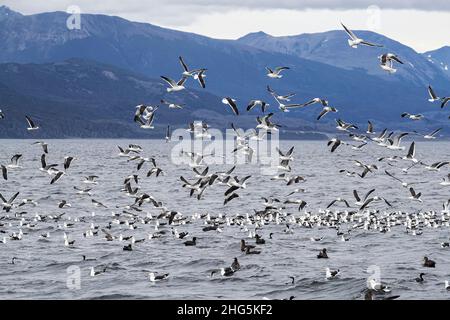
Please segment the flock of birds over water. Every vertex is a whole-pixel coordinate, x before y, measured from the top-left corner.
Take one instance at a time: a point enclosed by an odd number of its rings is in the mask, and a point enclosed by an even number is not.
[[[249,209],[247,214],[188,214],[173,210],[140,187],[141,173],[145,167],[145,176],[161,179],[168,174],[155,157],[145,157],[143,148],[135,143],[125,147],[118,146],[118,157],[136,163],[136,169],[124,178],[120,191],[129,197],[129,204],[119,213],[113,213],[109,222],[103,225],[95,225],[94,215],[74,218],[65,213],[71,208],[71,199],[63,199],[55,205],[55,212],[37,213],[33,216],[27,215],[27,208],[38,207],[40,203],[30,198],[20,199],[20,190],[12,194],[0,194],[1,206],[4,212],[0,217],[0,245],[6,250],[9,241],[20,241],[26,237],[36,237],[48,241],[54,237],[50,232],[43,233],[33,232],[43,225],[55,225],[58,230],[63,230],[63,236],[53,244],[72,248],[77,246],[71,231],[75,225],[86,225],[83,238],[96,237],[102,241],[117,243],[117,250],[132,251],[142,242],[171,237],[179,240],[179,246],[194,247],[202,237],[183,230],[186,224],[197,224],[201,226],[197,232],[215,232],[219,234],[226,228],[237,228],[246,235],[236,245],[236,257],[229,257],[230,265],[220,266],[210,272],[209,277],[232,277],[242,269],[237,254],[246,255],[264,254],[264,247],[277,239],[271,232],[265,240],[262,233],[267,226],[272,224],[285,225],[284,233],[294,233],[293,227],[309,228],[324,227],[335,229],[338,238],[343,241],[349,241],[350,231],[358,230],[389,233],[393,227],[403,226],[407,233],[419,236],[425,228],[450,228],[450,199],[442,199],[442,210],[432,210],[407,213],[397,210],[390,199],[376,195],[376,190],[372,189],[364,194],[353,189],[354,199],[336,198],[316,212],[309,210],[307,202],[302,199],[302,195],[306,190],[300,186],[307,179],[292,173],[291,164],[294,160],[294,147],[284,150],[277,149],[279,162],[278,171],[270,180],[283,182],[279,188],[286,188],[286,197],[282,199],[269,196],[263,198],[263,209]],[[377,159],[377,163],[368,163],[355,159],[354,164],[359,170],[339,170],[341,174],[361,179],[380,171],[405,191],[405,201],[420,203],[422,194],[419,183],[409,183],[406,178],[399,178],[399,173],[407,173],[412,168],[421,168],[425,176],[428,171],[435,172],[447,169],[447,173],[443,174],[440,186],[450,188],[449,159],[438,159],[432,163],[426,163],[416,156],[417,143],[413,141],[406,147],[402,141],[404,137],[419,137],[426,140],[436,140],[442,128],[423,134],[416,132],[395,132],[386,128],[378,132],[371,122],[362,130],[355,124],[337,118],[335,127],[342,138],[334,137],[327,142],[332,154],[343,148],[364,152],[366,145],[371,144],[390,150],[391,154]],[[206,163],[207,158],[215,155],[197,153],[183,150],[181,156],[188,158],[191,177],[180,176],[180,190],[186,190],[186,196],[198,201],[210,196],[209,190],[218,185],[224,187],[223,207],[239,198],[239,193],[252,179],[251,175],[240,177],[234,174],[236,166],[218,171],[212,170]],[[234,153],[243,153],[250,161],[254,152],[249,140],[262,140],[281,127],[272,119],[277,116],[272,112],[267,113],[271,104],[260,99],[253,99],[246,105],[246,112],[260,106],[262,115],[258,116],[256,128],[247,133],[231,124],[236,136]],[[316,117],[318,121],[329,114],[339,112],[323,97],[313,98],[304,103],[290,103],[295,94],[279,94],[268,84],[267,89],[282,112],[319,105],[321,109]],[[67,155],[61,165],[47,161],[51,149],[45,141],[38,141],[32,144],[42,147],[40,171],[49,176],[49,184],[57,184],[70,172],[72,164],[78,160],[75,155]],[[185,84],[191,79],[197,82],[202,88],[206,87],[207,68],[190,69],[180,55],[182,71],[180,80],[176,81],[166,76],[161,76],[167,85],[167,93],[185,90]],[[136,107],[133,121],[142,129],[153,130],[159,106],[141,104]],[[108,209],[112,206],[94,198],[91,191],[100,178],[95,175],[89,175],[82,180],[84,187],[74,186],[74,193],[91,200],[93,207]],[[371,279],[367,284],[366,299],[395,299],[400,296],[385,294],[395,289],[377,279]],[[7,189],[8,178],[22,168],[22,154],[14,154],[8,163],[1,164],[2,176],[4,181],[3,190]],[[388,52],[379,57],[381,68],[391,74],[396,72],[394,64],[403,64],[400,56]],[[195,138],[205,139],[210,137],[208,124],[203,121],[188,124],[187,130]],[[384,46],[363,40],[342,24],[349,37],[348,44],[355,49],[359,46],[378,47]],[[162,270],[149,270],[145,277],[152,283],[170,280],[170,274]],[[269,81],[279,81],[290,67],[266,67]],[[428,91],[430,103],[439,102],[441,110],[449,103],[450,97],[439,97],[430,84]],[[223,97],[222,102],[236,117],[242,112],[234,97]],[[330,281],[340,277],[342,270],[326,268],[323,276]],[[90,268],[90,276],[96,277],[110,270],[99,261],[99,266]],[[184,105],[161,98],[161,104],[171,109],[181,109]],[[437,268],[437,263],[430,257],[424,256],[421,265],[425,268]],[[28,131],[38,131],[41,127],[27,114]],[[423,120],[423,115],[404,112],[400,117],[418,121]],[[132,232],[139,228],[148,230],[148,238],[137,238]],[[326,247],[317,252],[317,259],[332,259]],[[421,283],[427,280],[422,271],[414,281]],[[449,280],[442,279],[442,289],[450,290]],[[171,143],[170,126],[167,126],[165,141]],[[0,121],[7,121],[9,116],[0,109]],[[13,256],[9,264],[16,264],[21,258]],[[312,237],[309,241],[320,242],[324,237]],[[450,249],[450,242],[442,242],[441,247]],[[129,235],[122,235],[123,230],[129,230]],[[95,260],[82,255],[82,260]],[[380,170],[380,164],[388,169]],[[151,214],[149,208],[158,212]]]

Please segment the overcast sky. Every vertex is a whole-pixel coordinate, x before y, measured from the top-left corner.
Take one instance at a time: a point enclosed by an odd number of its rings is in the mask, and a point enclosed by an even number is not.
[[[50,11],[65,11],[70,5],[76,5],[85,13],[98,13],[120,16],[133,21],[148,22],[165,27],[192,32],[216,38],[235,39],[250,32],[263,31],[275,36],[319,32],[338,29],[340,20],[353,29],[363,29],[376,31],[410,46],[420,52],[434,49],[450,44],[450,0],[384,0],[378,1],[356,0],[194,0],[105,0],[101,1],[85,0],[0,0],[0,4],[4,4],[17,11],[28,14]]]

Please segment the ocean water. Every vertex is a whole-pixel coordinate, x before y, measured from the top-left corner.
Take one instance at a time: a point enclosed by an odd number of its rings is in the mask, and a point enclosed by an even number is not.
[[[400,170],[411,163],[402,161],[390,164],[377,161],[378,157],[395,154],[403,156],[407,151],[391,151],[370,144],[362,151],[356,151],[344,146],[332,154],[324,142],[284,141],[280,144],[283,151],[295,145],[292,173],[303,176],[307,181],[290,187],[281,181],[272,181],[253,164],[239,165],[233,173],[239,177],[252,176],[247,182],[247,188],[237,191],[240,197],[223,206],[225,186],[214,185],[205,190],[204,199],[199,201],[183,188],[180,176],[193,180],[194,173],[187,165],[174,165],[169,156],[174,143],[152,140],[48,140],[47,162],[62,165],[65,155],[77,157],[65,176],[51,186],[49,174],[39,171],[42,149],[31,140],[2,140],[0,163],[7,164],[14,153],[22,153],[21,169],[9,170],[9,181],[0,180],[0,192],[7,200],[16,192],[20,192],[15,204],[26,198],[37,200],[38,206],[27,205],[0,213],[0,238],[7,237],[6,244],[0,243],[0,299],[264,299],[281,299],[293,296],[297,299],[364,299],[368,271],[378,268],[381,280],[392,288],[391,294],[400,295],[400,299],[448,299],[450,295],[444,288],[444,280],[450,280],[450,248],[441,248],[440,243],[449,241],[449,228],[440,224],[435,228],[423,226],[421,235],[411,235],[401,223],[407,214],[434,210],[441,217],[442,204],[450,198],[450,188],[438,184],[450,172],[447,165],[438,172],[428,172],[419,164],[405,174]],[[179,232],[189,232],[187,239],[197,236],[197,246],[187,247],[171,234],[171,226],[161,224],[158,229],[168,231],[158,239],[148,239],[148,235],[155,232],[156,219],[147,224],[136,222],[137,229],[131,230],[124,224],[112,224],[111,234],[129,236],[146,241],[135,244],[131,252],[121,250],[129,241],[106,241],[102,232],[92,237],[82,236],[92,223],[103,228],[113,219],[112,212],[118,213],[135,201],[122,191],[124,177],[136,172],[137,163],[118,156],[117,144],[125,147],[132,142],[143,147],[142,156],[153,157],[167,175],[145,177],[152,164],[146,163],[140,171],[140,191],[151,195],[170,210],[179,211],[188,221],[195,212],[216,217],[220,214],[230,217],[251,215],[264,208],[262,197],[274,196],[284,201],[289,192],[296,188],[304,188],[306,192],[293,195],[290,199],[304,199],[308,204],[306,212],[317,213],[337,197],[345,198],[352,207],[348,209],[340,203],[330,208],[334,211],[357,210],[352,193],[353,188],[362,194],[373,188],[377,190],[372,194],[386,198],[394,207],[389,208],[381,202],[370,207],[381,209],[378,214],[398,212],[400,224],[385,233],[353,227],[358,221],[341,225],[342,230],[352,229],[348,241],[342,242],[335,229],[324,226],[312,228],[291,224],[292,233],[285,233],[286,222],[270,222],[256,230],[267,242],[257,246],[262,254],[246,255],[239,250],[240,239],[256,244],[241,225],[221,226],[222,232],[212,231],[204,232],[205,219],[194,219],[190,223],[176,226]],[[450,142],[417,142],[416,157],[427,163],[449,160]],[[384,174],[385,168],[407,182],[421,182],[413,187],[422,194],[423,203],[409,200],[409,191],[398,182]],[[362,172],[352,161],[356,159],[379,167],[363,179],[339,173],[340,169]],[[231,264],[234,257],[238,258],[242,269],[230,277],[210,276],[211,271]],[[89,187],[81,181],[88,175],[98,175],[98,185],[92,185],[92,196],[78,195],[73,187]],[[143,218],[149,213],[156,218],[162,211],[146,202],[142,212],[133,212]],[[152,283],[148,279],[148,271],[171,274],[168,280]],[[287,205],[283,212],[298,218],[305,215],[305,211],[298,211],[298,205]],[[325,267],[341,270],[340,278],[325,280]],[[35,216],[57,215],[65,212],[59,221],[34,221]],[[436,261],[436,268],[424,268],[421,263],[424,255]],[[20,230],[24,233],[22,240],[11,241],[9,235]],[[321,248],[327,248],[330,259],[316,259]],[[89,275],[91,265],[98,271],[106,266],[106,272],[93,277]],[[62,198],[71,203],[71,208],[59,209],[57,205]],[[64,231],[75,243],[72,248],[64,245]],[[210,172],[228,170],[231,166],[211,166]],[[425,282],[420,284],[414,280],[421,271],[425,273]],[[94,207],[91,198],[104,203],[108,208]],[[66,229],[64,223],[73,223],[76,218],[83,220]],[[319,242],[311,242],[309,237],[325,237]],[[44,240],[40,235],[48,232],[51,236]],[[95,260],[82,262],[82,255]],[[295,283],[291,284],[290,276],[295,277]],[[17,257],[15,263],[11,264],[12,257]]]

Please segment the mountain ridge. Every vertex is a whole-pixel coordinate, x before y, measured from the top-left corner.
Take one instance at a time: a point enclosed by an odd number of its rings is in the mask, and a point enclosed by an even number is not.
[[[47,68],[40,65],[60,63],[64,61],[92,61],[96,68],[101,64],[137,75],[148,81],[162,97],[165,84],[158,78],[162,75],[178,80],[182,70],[177,58],[182,54],[191,69],[202,67],[207,67],[206,89],[201,89],[196,82],[183,93],[188,97],[192,89],[210,98],[203,109],[219,115],[217,119],[208,119],[219,124],[221,111],[226,108],[221,102],[221,97],[231,96],[237,99],[241,111],[251,99],[263,99],[271,104],[270,110],[276,112],[283,121],[294,127],[296,122],[308,128],[334,128],[333,117],[327,116],[319,122],[315,121],[319,109],[315,107],[297,110],[284,114],[278,112],[276,103],[265,89],[267,85],[282,93],[297,92],[291,102],[302,103],[316,96],[326,98],[340,110],[336,117],[363,123],[369,119],[382,125],[397,124],[407,127],[413,124],[399,120],[399,115],[405,111],[425,114],[431,123],[422,122],[414,125],[425,127],[444,124],[441,109],[427,102],[426,88],[430,83],[439,93],[449,86],[450,80],[442,70],[424,56],[397,42],[378,34],[354,31],[371,40],[384,39],[397,46],[402,59],[405,51],[405,65],[399,65],[396,75],[388,75],[380,69],[377,56],[380,52],[361,47],[356,50],[348,47],[345,33],[341,31],[285,37],[274,37],[262,32],[251,33],[236,40],[222,40],[160,27],[146,23],[132,22],[119,17],[82,14],[82,30],[69,31],[64,24],[68,14],[63,12],[38,14],[29,16],[15,15],[8,12],[7,18],[0,19],[0,74],[0,81],[8,88],[8,82],[16,81],[9,91],[21,95],[24,91],[33,89],[35,95],[41,99],[62,101],[70,107],[74,102],[57,96],[59,91],[40,91],[38,85],[30,85],[32,68],[28,77],[7,77],[5,64],[16,63],[25,65],[34,64],[40,78],[35,81],[45,83],[52,80],[55,74],[42,72]],[[286,65],[290,67],[280,81],[267,78],[265,66]],[[286,43],[286,38],[298,45],[285,44],[289,52],[281,52],[275,44]],[[148,92],[134,90],[126,80],[124,84],[132,94],[146,96]],[[141,97],[135,95],[134,100],[126,99],[128,109],[141,102]],[[76,82],[69,74],[53,85]],[[92,80],[92,91],[103,89]],[[260,46],[253,41],[271,37]],[[88,102],[94,113],[97,106]],[[341,64],[327,58],[330,54]],[[75,104],[81,103],[78,97],[73,97]],[[118,90],[109,85],[105,90]],[[414,74],[414,67],[421,71]],[[334,48],[337,53],[326,48]]]

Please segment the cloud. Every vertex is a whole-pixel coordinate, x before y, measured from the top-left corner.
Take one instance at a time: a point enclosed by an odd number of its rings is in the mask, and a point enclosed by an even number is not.
[[[124,16],[137,16],[160,17],[160,19],[173,19],[182,21],[190,19],[202,14],[215,12],[222,13],[242,9],[251,10],[282,9],[297,10],[318,9],[341,10],[364,9],[374,5],[384,9],[414,9],[424,11],[450,11],[450,0],[432,0],[428,1],[418,0],[298,0],[191,0],[152,0],[148,1],[136,0],[106,0],[102,1],[82,0],[2,0],[3,4],[24,13],[33,13],[47,11],[64,11],[69,5],[78,5],[84,12],[95,13],[114,14]]]
[[[265,10],[282,9],[302,11],[312,9],[345,10],[364,9],[374,5],[382,9],[413,9],[423,11],[450,11],[450,0],[432,0],[428,1],[418,0],[293,0],[188,0],[152,0],[148,1],[136,0],[105,0],[101,1],[83,0],[2,0],[3,4],[23,13],[28,14],[51,11],[65,11],[68,6],[75,5],[79,6],[84,13],[97,13],[120,16],[132,20],[158,23],[167,25],[178,26],[188,25],[202,15],[217,13],[221,14],[241,10]]]
[[[296,10],[315,9],[328,9],[335,10],[358,9],[363,9],[374,5],[386,9],[412,9],[428,11],[450,11],[450,1],[446,0],[433,0],[429,1],[417,0],[331,0],[278,0],[276,1],[270,0],[190,0],[189,2],[182,0],[160,1],[150,1],[156,3],[162,6],[167,3],[171,5],[183,6],[202,7],[204,10],[221,8],[230,10],[231,9],[292,9]]]

